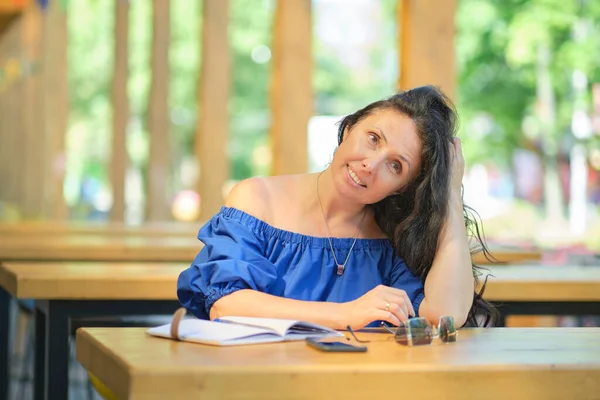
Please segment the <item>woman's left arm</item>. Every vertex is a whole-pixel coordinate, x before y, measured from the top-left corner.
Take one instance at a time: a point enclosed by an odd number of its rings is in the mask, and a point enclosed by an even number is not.
[[[420,306],[419,315],[426,318],[431,322],[437,324],[440,316],[453,316],[457,327],[464,325],[473,301],[475,282],[472,270],[472,265],[469,244],[465,224],[461,191],[462,179],[464,172],[464,162],[460,140],[455,137],[453,149],[454,155],[452,163],[451,180],[447,216],[439,237],[437,251],[430,271],[424,284],[425,297]]]

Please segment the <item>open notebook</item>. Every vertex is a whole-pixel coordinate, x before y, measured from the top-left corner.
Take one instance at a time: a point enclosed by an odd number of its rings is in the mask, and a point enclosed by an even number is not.
[[[285,341],[302,340],[308,337],[321,337],[344,336],[341,333],[329,328],[312,323],[293,320],[246,317],[225,317],[212,321],[196,319],[181,319],[185,311],[181,308],[175,314],[171,323],[148,329],[147,334],[177,340],[220,346],[243,345]]]

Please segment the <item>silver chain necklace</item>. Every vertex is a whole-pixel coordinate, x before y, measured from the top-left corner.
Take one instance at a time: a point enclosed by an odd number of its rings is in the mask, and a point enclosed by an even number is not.
[[[343,264],[340,264],[337,259],[334,249],[332,245],[331,236],[324,213],[319,193],[318,181],[324,170],[317,176],[316,183],[316,190],[321,212],[325,226],[328,236],[327,238],[331,249],[334,260],[336,264],[337,268],[336,272],[338,276],[342,276],[344,272],[347,263],[352,252],[354,246],[360,234],[361,229],[366,213],[366,208],[359,224],[358,230],[353,242],[353,243]]]

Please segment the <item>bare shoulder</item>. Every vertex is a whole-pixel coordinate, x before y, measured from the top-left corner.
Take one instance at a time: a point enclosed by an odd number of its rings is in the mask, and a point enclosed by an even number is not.
[[[252,177],[238,182],[231,190],[225,201],[225,206],[235,208],[245,212],[261,220],[268,220],[270,216],[268,212],[270,208],[272,192],[269,188],[268,178],[260,177]]]
[[[257,177],[250,178],[239,182],[233,188],[225,201],[225,206],[239,209],[249,214],[270,224],[276,223],[281,219],[282,209],[282,204],[289,206],[297,197],[298,186],[301,179],[301,175],[279,175],[281,176]]]

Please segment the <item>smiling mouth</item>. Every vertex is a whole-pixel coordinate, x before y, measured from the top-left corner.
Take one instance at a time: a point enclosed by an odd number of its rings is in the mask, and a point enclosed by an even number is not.
[[[347,165],[347,169],[350,176],[353,181],[360,186],[367,188],[366,187],[366,186],[358,177],[350,167],[351,166]]]

